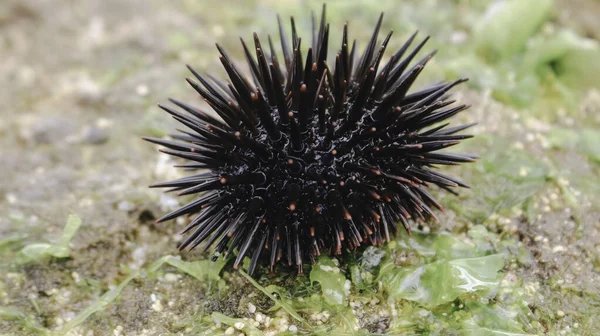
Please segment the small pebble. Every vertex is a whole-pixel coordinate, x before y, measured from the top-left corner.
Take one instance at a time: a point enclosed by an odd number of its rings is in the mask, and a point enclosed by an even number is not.
[[[141,84],[136,87],[136,93],[141,96],[143,97],[148,95],[149,91],[149,88],[145,85]]]
[[[121,335],[122,332],[124,328],[120,325],[118,325],[113,331],[114,336],[118,336]]]
[[[109,134],[105,128],[101,128],[94,125],[92,125],[84,128],[82,136],[82,141],[87,144],[96,145],[102,144],[107,142],[109,138]]]
[[[75,283],[79,283],[80,281],[80,277],[78,273],[76,272],[72,272],[72,274],[71,275],[75,282]]]
[[[73,121],[65,118],[57,117],[42,117],[32,122],[33,123],[29,128],[23,128],[20,135],[25,140],[34,144],[50,144],[58,142],[66,138],[73,133]]]
[[[526,140],[529,142],[531,142],[535,140],[535,135],[531,133],[528,133],[526,136]]]
[[[152,305],[152,309],[157,312],[161,312],[163,311],[163,307],[161,302],[160,300],[156,300]]]
[[[120,203],[119,201],[118,207],[117,205],[118,210],[128,212],[133,210],[134,209],[134,205],[130,202],[126,201],[121,201]]]
[[[174,282],[178,280],[179,279],[178,275],[171,273],[166,273],[164,277],[167,282]]]
[[[467,41],[468,37],[467,33],[463,31],[454,31],[450,36],[450,40],[452,44],[456,44],[457,45],[465,43]]]
[[[9,193],[6,194],[6,199],[9,205],[10,204],[15,204],[19,201],[18,200],[16,196],[16,195]]]
[[[77,81],[75,89],[76,94],[79,102],[85,105],[92,105],[100,103],[104,97],[104,93],[99,84],[87,75],[82,75]]]
[[[519,176],[524,177],[528,175],[528,171],[526,167],[521,167],[519,171]]]

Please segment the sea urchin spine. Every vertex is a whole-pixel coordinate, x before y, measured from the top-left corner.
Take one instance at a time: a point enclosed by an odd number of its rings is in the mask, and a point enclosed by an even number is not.
[[[293,18],[291,48],[279,18],[283,64],[279,60],[270,37],[267,50],[254,33],[255,59],[245,41],[241,41],[252,77],[248,79],[218,43],[221,62],[229,77],[227,83],[210,76],[206,77],[188,66],[195,79],[186,79],[218,116],[174,99],[169,99],[177,108],[158,105],[189,129],[172,136],[174,140],[143,138],[164,147],[161,152],[190,161],[179,166],[198,173],[177,180],[155,184],[150,187],[164,187],[183,195],[199,195],[196,200],[158,219],[162,222],[184,215],[196,215],[182,233],[193,231],[179,247],[192,249],[204,241],[204,249],[214,247],[213,261],[219,257],[228,258],[237,250],[233,266],[237,268],[245,256],[250,256],[249,274],[262,261],[273,270],[278,260],[302,272],[302,265],[323,253],[337,255],[365,244],[380,245],[397,234],[400,222],[410,235],[410,222],[435,218],[432,208],[443,209],[427,190],[431,183],[454,194],[453,187],[467,187],[464,183],[434,170],[437,165],[454,165],[475,160],[474,156],[437,151],[454,145],[471,136],[456,134],[472,125],[449,127],[445,120],[468,108],[449,98],[448,91],[467,79],[438,84],[415,91],[410,90],[417,77],[435,53],[431,53],[409,66],[428,38],[408,52],[416,33],[383,65],[382,59],[392,32],[379,45],[378,36],[382,21],[382,14],[362,55],[358,58],[356,42],[349,45],[347,24],[343,29],[341,45],[332,67],[327,63],[330,27],[325,21],[325,6],[319,26],[313,25],[312,43],[304,56]]]

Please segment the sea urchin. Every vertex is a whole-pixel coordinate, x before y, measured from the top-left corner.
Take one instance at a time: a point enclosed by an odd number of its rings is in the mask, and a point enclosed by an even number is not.
[[[380,245],[396,235],[400,222],[410,235],[410,222],[435,218],[432,208],[442,209],[428,191],[430,183],[455,194],[451,187],[467,187],[462,182],[433,170],[438,165],[452,165],[475,160],[473,156],[437,151],[454,145],[471,136],[456,134],[472,125],[449,127],[444,121],[469,107],[465,105],[455,105],[446,92],[466,79],[436,84],[414,92],[409,89],[435,52],[430,53],[409,67],[410,63],[426,42],[427,37],[409,52],[416,33],[383,65],[382,59],[392,33],[388,33],[378,49],[378,36],[382,21],[382,14],[362,55],[358,58],[356,43],[349,45],[347,24],[343,29],[341,46],[331,67],[328,62],[329,30],[324,9],[318,28],[313,15],[312,43],[304,56],[293,18],[291,48],[278,17],[284,65],[280,63],[269,36],[268,51],[254,33],[255,59],[242,39],[242,44],[252,77],[248,79],[218,43],[221,62],[228,75],[228,84],[211,76],[206,77],[188,66],[195,79],[186,79],[218,116],[174,99],[169,99],[178,109],[164,105],[159,106],[188,128],[169,139],[143,138],[165,147],[161,152],[190,161],[179,166],[198,173],[172,181],[155,184],[150,187],[165,187],[182,195],[198,195],[197,199],[157,220],[162,222],[184,215],[196,215],[182,232],[194,231],[179,247],[192,249],[204,241],[204,248],[214,247],[213,261],[220,256],[227,259],[237,250],[233,266],[237,268],[245,256],[251,257],[248,273],[253,273],[258,263],[268,264],[272,272],[279,260],[302,271],[302,265],[323,253],[337,255],[365,244]]]

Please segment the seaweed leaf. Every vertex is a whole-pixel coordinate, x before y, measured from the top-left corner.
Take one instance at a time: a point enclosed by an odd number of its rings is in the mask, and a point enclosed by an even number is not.
[[[63,335],[70,330],[76,326],[84,322],[88,317],[97,312],[102,310],[113,301],[114,301],[121,292],[126,285],[132,280],[140,275],[140,271],[129,276],[117,286],[103,294],[101,297],[96,300],[89,306],[79,313],[71,320],[67,323],[58,331],[53,334],[59,335]]]
[[[227,260],[219,259],[217,261],[213,262],[209,260],[202,260],[190,262],[184,261],[177,257],[169,255],[167,255],[152,263],[148,268],[148,272],[156,272],[163,264],[168,264],[189,275],[199,280],[203,280],[207,278],[210,280],[219,280],[220,276],[219,275],[224,265],[226,264]]]
[[[266,295],[277,304],[281,306],[284,310],[297,320],[308,325],[306,321],[287,303],[282,300],[277,299],[273,294],[268,291],[245,272],[241,270],[239,272],[255,287]]]
[[[484,54],[494,57],[509,58],[515,54],[523,51],[529,38],[538,30],[550,15],[552,8],[552,0],[531,0],[527,1],[517,0],[508,0],[504,1],[498,1],[488,8],[486,13],[474,27],[474,33],[477,49]]]
[[[69,248],[69,244],[82,223],[81,218],[75,215],[69,215],[68,219],[62,234],[57,244],[45,243],[34,243],[26,246],[21,250],[17,259],[17,264],[22,264],[34,261],[37,261],[45,257],[64,258],[70,257],[71,249]]]
[[[8,307],[4,307],[0,306],[0,319],[8,321],[20,321],[25,328],[37,334],[44,335],[49,335],[50,331],[40,325],[35,321],[29,318],[22,312],[14,308]]]
[[[316,281],[320,283],[324,299],[327,304],[345,306],[347,303],[347,291],[345,287],[346,279],[339,269],[328,256],[321,256],[313,267],[310,273],[310,279],[311,283]]]
[[[504,255],[500,253],[496,254],[484,255],[490,252],[489,248],[479,248],[474,244],[466,244],[447,234],[421,235],[417,231],[412,239],[398,241],[398,249],[413,249],[421,255],[425,263],[407,267],[395,265],[393,258],[389,258],[383,263],[379,276],[385,290],[392,298],[414,301],[426,307],[431,308],[450,302],[465,294],[476,293],[481,297],[493,294],[499,288],[501,276],[498,272],[504,268]],[[484,227],[478,227],[474,233],[474,237],[480,244],[480,236],[485,235]]]

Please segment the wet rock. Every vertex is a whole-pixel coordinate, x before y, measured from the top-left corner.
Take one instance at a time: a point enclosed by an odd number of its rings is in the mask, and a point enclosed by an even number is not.
[[[87,144],[95,145],[99,145],[107,142],[109,138],[108,132],[106,128],[99,127],[95,125],[91,125],[84,128],[82,136],[82,141]]]
[[[104,99],[105,95],[99,84],[92,80],[87,74],[81,76],[77,81],[76,87],[74,88],[77,96],[78,102],[83,105],[95,105],[101,103]]]
[[[73,133],[73,124],[69,119],[53,116],[55,117],[44,117],[37,119],[33,119],[27,122],[21,130],[20,135],[26,142],[37,145],[44,144],[52,144],[63,140]]]

